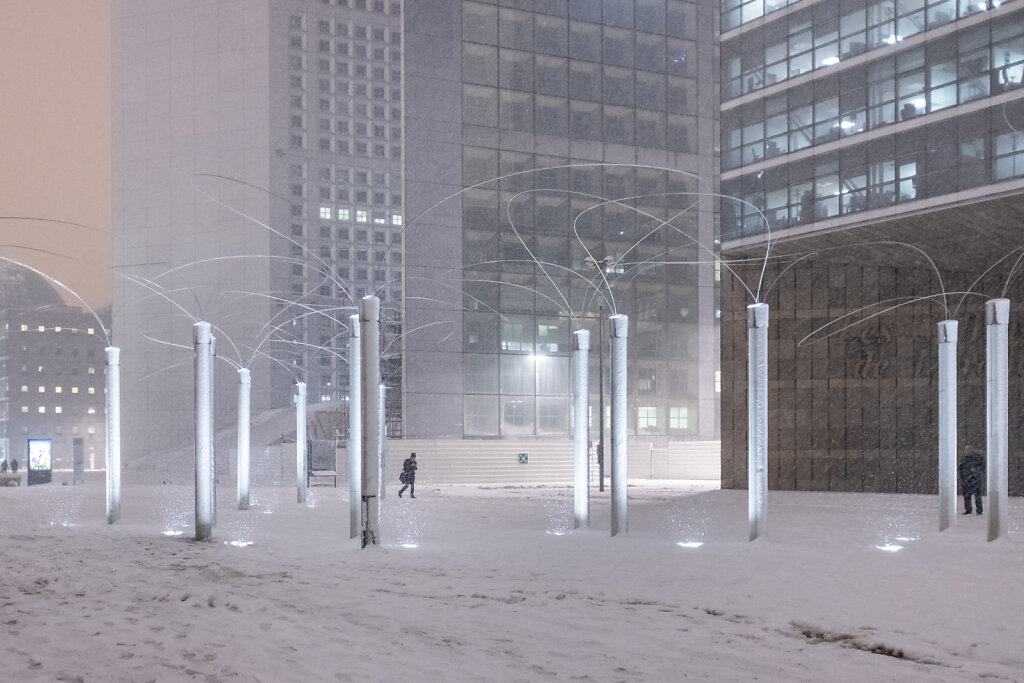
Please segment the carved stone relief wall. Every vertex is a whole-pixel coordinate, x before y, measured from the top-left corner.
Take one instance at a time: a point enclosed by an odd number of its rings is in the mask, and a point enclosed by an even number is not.
[[[937,323],[947,317],[940,297],[915,303],[903,302],[941,292],[937,276],[927,269],[901,268],[855,263],[803,262],[784,272],[769,267],[763,282],[775,284],[764,299],[771,307],[769,335],[769,488],[791,490],[937,493]],[[747,488],[746,307],[752,300],[736,279],[723,274],[721,291],[722,307],[722,488]],[[1002,294],[1002,282],[994,279],[975,289],[984,295],[967,297],[959,308],[958,381],[958,442],[985,449],[985,299]],[[1024,389],[1024,290],[1017,284],[1006,295],[1011,299],[1009,479],[1010,495],[1024,495],[1024,459],[1021,455]],[[963,291],[974,276],[955,274],[945,281],[946,291]],[[760,267],[736,270],[747,283],[758,281]],[[950,312],[961,298],[952,294],[948,297]],[[880,302],[889,304],[856,311]]]

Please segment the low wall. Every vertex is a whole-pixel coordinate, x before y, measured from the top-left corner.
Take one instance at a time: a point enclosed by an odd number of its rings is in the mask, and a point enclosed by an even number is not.
[[[385,480],[388,487],[400,485],[398,478],[404,459],[416,451],[419,467],[418,482],[434,484],[496,484],[500,485],[571,484],[573,479],[573,443],[568,440],[452,440],[388,440],[387,445]],[[632,479],[659,479],[720,480],[720,442],[700,441],[671,442],[667,447],[656,447],[647,442],[629,440],[627,445],[628,477]],[[294,444],[281,444],[253,450],[253,480],[286,485],[294,483],[296,453]],[[337,449],[339,486],[348,481],[347,450],[344,443]],[[596,483],[599,474],[595,444],[590,449],[590,480]],[[605,476],[610,476],[610,449],[606,451]],[[230,475],[234,473],[234,450],[231,451]],[[526,454],[525,463],[520,463],[520,454]]]

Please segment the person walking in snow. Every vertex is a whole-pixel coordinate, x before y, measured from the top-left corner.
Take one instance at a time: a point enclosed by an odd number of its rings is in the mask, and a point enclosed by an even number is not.
[[[16,458],[12,460],[10,464],[11,470],[13,474],[17,474],[19,467],[19,463],[17,459]]]
[[[981,497],[983,484],[986,475],[984,458],[978,450],[969,446],[965,446],[965,455],[958,466],[958,472],[962,494],[964,498],[965,514],[972,514],[972,496],[974,497],[976,512],[979,515],[983,514],[982,501]]]
[[[414,451],[410,457],[404,460],[402,472],[400,476],[400,481],[405,485],[398,491],[398,496],[401,498],[404,491],[408,488],[410,491],[410,498],[415,498],[415,480],[417,467],[416,454]]]
[[[1,461],[0,462],[0,474],[6,474],[8,471],[8,465],[6,459],[5,459]]]

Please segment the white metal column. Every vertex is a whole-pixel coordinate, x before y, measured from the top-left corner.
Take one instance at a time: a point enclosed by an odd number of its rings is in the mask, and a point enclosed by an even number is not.
[[[363,461],[361,490],[363,526],[362,547],[380,544],[379,524],[380,508],[380,451],[377,404],[377,395],[380,382],[379,353],[379,327],[380,301],[375,295],[362,298],[360,305],[360,327],[362,368],[361,389],[362,419],[362,449]]]
[[[307,387],[304,382],[296,382],[296,389],[296,467],[297,503],[305,503],[307,498],[307,483],[306,479],[307,465],[306,423]]]
[[[106,347],[106,430],[107,452],[106,475],[106,515],[108,524],[112,524],[119,520],[121,515],[121,489],[120,412],[119,347]]]
[[[575,347],[574,352],[574,488],[574,528],[589,527],[589,459],[588,455],[589,435],[589,384],[588,380],[589,360],[589,331],[581,329],[574,332]]]
[[[954,320],[946,320],[938,323],[938,444],[939,488],[939,530],[942,531],[954,525],[956,520],[957,498],[957,360],[958,322]]]
[[[237,434],[237,501],[239,510],[248,510],[250,505],[250,415],[251,377],[249,368],[239,368],[238,373],[239,382],[238,391]]]
[[[988,542],[1007,536],[1008,474],[1007,439],[1008,431],[1008,333],[1010,300],[1003,298],[986,301],[987,351],[986,363],[987,377],[987,462]]]
[[[616,314],[609,317],[611,324],[611,432],[611,536],[628,532],[627,495],[627,357],[628,316],[621,314]]]
[[[210,475],[212,467],[212,424],[211,379],[213,364],[211,327],[208,322],[202,321],[194,325],[194,338],[195,360],[194,374],[195,392],[195,541],[207,540],[211,537],[213,524],[212,479]]]
[[[769,305],[762,303],[748,305],[748,500],[749,540],[753,541],[764,535],[767,529],[767,472],[768,466],[767,443],[768,420],[767,397],[767,347],[769,316]]]
[[[349,428],[348,451],[350,538],[357,538],[361,529],[361,480],[362,475],[361,454],[362,441],[361,436],[361,362],[359,324],[359,317],[358,314],[349,317],[350,328],[349,351]]]

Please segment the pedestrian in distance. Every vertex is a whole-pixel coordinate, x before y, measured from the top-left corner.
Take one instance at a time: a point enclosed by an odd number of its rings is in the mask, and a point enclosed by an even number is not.
[[[402,472],[399,478],[404,485],[399,491],[397,495],[401,498],[404,491],[408,488],[410,491],[410,498],[415,498],[415,480],[417,468],[416,453],[412,452],[410,457],[404,460]]]
[[[6,459],[5,459],[1,461],[0,462],[0,474],[6,474],[8,471],[8,465]]]
[[[13,474],[17,474],[19,467],[19,463],[17,459],[16,458],[12,460],[10,464],[11,470]]]
[[[965,514],[972,514],[972,495],[975,503],[976,514],[983,515],[982,498],[982,489],[986,474],[986,465],[982,454],[976,449],[967,445],[964,450],[965,454],[958,466],[958,472],[961,489],[964,499]]]

